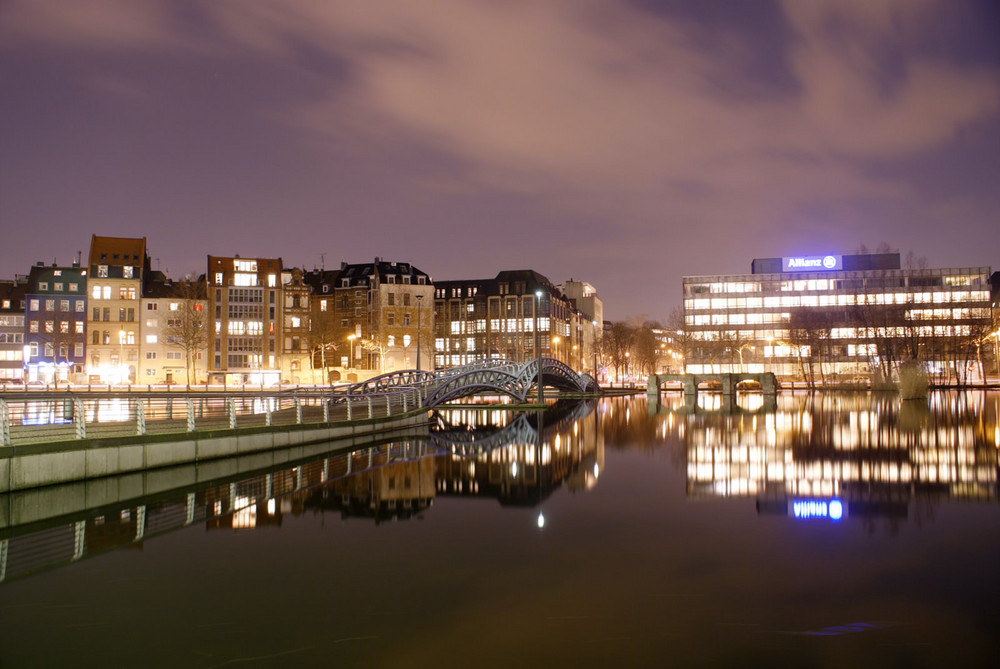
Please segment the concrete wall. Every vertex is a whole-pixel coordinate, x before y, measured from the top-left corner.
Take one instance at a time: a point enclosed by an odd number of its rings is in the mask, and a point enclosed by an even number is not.
[[[217,460],[254,453],[264,453],[307,444],[324,444],[328,450],[331,442],[384,432],[426,422],[426,412],[420,411],[398,417],[327,424],[222,430],[211,432],[125,437],[26,445],[0,449],[0,493],[119,475]]]

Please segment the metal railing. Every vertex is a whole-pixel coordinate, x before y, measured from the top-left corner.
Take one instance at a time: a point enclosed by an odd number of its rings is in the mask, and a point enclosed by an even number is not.
[[[243,428],[288,426],[383,418],[410,412],[424,406],[421,389],[403,388],[395,391],[358,396],[332,395],[327,391],[217,393],[201,391],[195,393],[121,392],[0,394],[0,447],[74,440],[237,429]]]

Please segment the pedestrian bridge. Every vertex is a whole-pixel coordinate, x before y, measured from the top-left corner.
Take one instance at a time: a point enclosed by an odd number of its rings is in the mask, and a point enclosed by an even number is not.
[[[708,384],[711,389],[721,391],[722,395],[729,397],[735,395],[739,384],[749,381],[757,384],[764,395],[771,396],[776,395],[778,385],[775,375],[769,371],[762,373],[713,373],[691,374],[658,374],[650,375],[647,386],[647,395],[651,398],[658,397],[664,386],[668,384],[680,384],[686,396],[696,396],[699,388],[702,384]]]
[[[464,366],[431,372],[426,371],[408,370],[389,373],[334,391],[333,402],[347,402],[368,396],[399,392],[418,391],[422,408],[430,408],[465,397],[479,395],[506,395],[520,403],[526,403],[538,387],[540,377],[542,386],[554,388],[562,392],[595,394],[601,391],[595,379],[585,373],[578,373],[561,361],[551,358],[542,358],[540,368],[538,359],[520,363],[502,359],[487,359]]]

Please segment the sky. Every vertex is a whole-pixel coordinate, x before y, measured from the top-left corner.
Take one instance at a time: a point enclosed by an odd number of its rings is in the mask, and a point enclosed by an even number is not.
[[[207,254],[273,257],[306,269],[382,259],[410,262],[437,280],[488,278],[505,269],[535,269],[553,281],[582,280],[595,285],[609,319],[664,318],[680,302],[681,276],[748,273],[752,258],[847,253],[881,244],[926,257],[929,267],[1000,266],[1000,8],[994,0],[687,0],[423,0],[2,0],[0,12],[0,278],[26,272],[35,261],[70,263],[78,250],[87,255],[91,235],[145,237],[153,265],[174,277],[205,272]]]

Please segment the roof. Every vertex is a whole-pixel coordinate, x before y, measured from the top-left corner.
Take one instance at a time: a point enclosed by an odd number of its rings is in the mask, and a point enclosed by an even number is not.
[[[106,264],[111,265],[144,265],[146,253],[146,238],[130,238],[104,237],[93,234],[92,238],[88,265]]]

